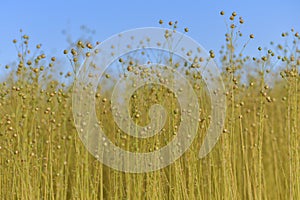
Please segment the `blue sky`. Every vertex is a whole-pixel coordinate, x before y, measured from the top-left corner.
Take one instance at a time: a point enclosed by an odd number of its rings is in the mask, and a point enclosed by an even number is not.
[[[243,16],[245,23],[242,28],[242,32],[247,36],[251,33],[255,33],[255,38],[249,45],[246,52],[253,54],[258,46],[267,46],[272,39],[274,42],[282,40],[280,36],[283,31],[288,31],[293,27],[299,31],[300,29],[300,2],[299,0],[245,1],[235,1],[231,0],[221,1],[199,1],[184,0],[162,1],[164,0],[132,1],[128,0],[124,1],[75,1],[52,0],[50,1],[23,1],[7,0],[1,2],[0,13],[0,67],[2,67],[7,63],[16,59],[16,51],[11,39],[20,38],[19,29],[22,28],[26,34],[30,35],[32,44],[42,43],[47,52],[54,54],[60,54],[67,45],[66,41],[66,37],[62,34],[62,30],[67,30],[75,41],[82,34],[79,26],[84,25],[96,31],[93,36],[94,40],[101,41],[116,33],[130,29],[142,27],[157,26],[160,18],[167,22],[170,20],[179,22],[179,29],[183,30],[184,27],[189,27],[190,31],[188,35],[200,43],[204,48],[209,49],[219,50],[225,39],[224,35],[226,30],[223,17],[219,15],[220,10],[224,10],[228,16],[232,11],[236,11],[238,15]],[[244,37],[245,41],[249,38]]]

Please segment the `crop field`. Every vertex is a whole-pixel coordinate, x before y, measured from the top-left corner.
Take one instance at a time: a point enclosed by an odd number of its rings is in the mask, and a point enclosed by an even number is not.
[[[195,200],[218,199],[239,200],[244,199],[255,200],[268,199],[273,200],[300,199],[300,45],[300,33],[293,29],[282,33],[280,42],[272,41],[269,48],[264,48],[269,44],[264,44],[256,49],[260,56],[244,55],[244,48],[255,38],[254,34],[244,36],[240,30],[240,26],[247,26],[242,18],[235,13],[225,13],[219,12],[226,21],[227,30],[224,43],[220,50],[210,50],[208,60],[214,60],[218,65],[225,88],[226,119],[216,146],[207,155],[199,160],[198,154],[211,122],[211,102],[206,83],[198,69],[202,62],[208,62],[195,57],[191,58],[193,64],[189,64],[180,59],[164,53],[152,55],[150,61],[164,60],[168,65],[181,72],[189,82],[197,96],[199,111],[197,133],[189,149],[173,163],[161,169],[143,173],[132,173],[120,171],[103,164],[87,150],[78,134],[78,128],[75,124],[73,110],[77,105],[73,105],[74,83],[84,59],[94,55],[94,47],[102,43],[85,40],[70,41],[70,46],[63,51],[60,58],[45,54],[41,44],[31,44],[30,34],[20,31],[20,38],[12,39],[12,45],[16,45],[17,57],[14,63],[1,63],[1,71],[7,74],[0,84],[0,199],[134,199],[180,199]],[[121,77],[130,84],[130,77],[143,80],[158,74],[162,69],[158,66],[141,66],[139,62],[150,58],[142,52],[138,59],[129,54],[116,59],[112,65],[116,68],[109,68],[101,78],[94,94],[96,115],[99,121],[99,125],[113,144],[127,151],[138,153],[153,152],[165,146],[177,135],[181,121],[182,112],[176,94],[161,84],[149,84],[137,89],[130,98],[127,109],[133,122],[142,127],[150,123],[160,124],[160,118],[150,119],[148,113],[154,103],[163,106],[167,116],[162,128],[158,133],[148,138],[138,138],[128,134],[116,123],[111,102],[113,87]],[[189,29],[177,30],[177,22],[159,20],[157,25],[169,31],[180,31],[188,36]],[[67,60],[73,68],[68,69],[61,65],[61,59]],[[168,81],[178,81],[171,76]],[[166,42],[173,42],[165,35]],[[118,43],[112,49],[118,50]],[[123,84],[124,90],[129,86]],[[128,128],[133,132],[137,130]]]

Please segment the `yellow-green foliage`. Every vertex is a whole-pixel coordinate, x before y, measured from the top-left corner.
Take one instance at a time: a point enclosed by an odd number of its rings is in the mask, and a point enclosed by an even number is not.
[[[198,134],[191,147],[182,157],[166,168],[153,172],[141,174],[133,174],[116,171],[103,165],[87,152],[78,136],[74,125],[71,106],[72,82],[84,55],[89,57],[93,44],[83,41],[77,41],[71,49],[63,51],[72,64],[73,72],[61,73],[62,77],[56,78],[55,73],[60,71],[62,67],[57,59],[40,53],[33,55],[28,48],[29,37],[23,34],[22,41],[12,41],[20,46],[17,64],[9,66],[2,70],[11,70],[10,75],[0,84],[0,199],[172,199],[282,199],[300,199],[300,132],[299,128],[300,110],[299,68],[300,64],[299,35],[294,30],[281,36],[293,39],[292,46],[279,45],[265,51],[259,47],[262,57],[243,56],[244,47],[237,51],[237,40],[241,35],[236,26],[244,23],[242,18],[237,19],[236,13],[232,13],[226,37],[226,44],[221,51],[222,75],[226,86],[227,106],[227,117],[223,132],[216,146],[210,154],[203,159],[198,160],[198,152],[210,121],[209,110],[209,102],[204,85],[193,85],[198,94],[201,111]],[[136,123],[144,126],[147,122],[147,113],[150,106],[155,103],[163,104],[168,111],[168,119],[162,133],[147,140],[139,140],[123,133],[113,121],[107,93],[96,93],[96,107],[98,117],[109,138],[120,147],[132,151],[144,152],[153,151],[164,145],[175,135],[180,116],[176,99],[165,87],[153,86],[141,88],[133,95],[130,106],[132,117]],[[134,62],[125,67],[125,73],[134,73]],[[272,69],[274,61],[279,63],[284,68]],[[186,67],[187,77],[196,78]],[[268,86],[267,76],[272,78],[272,85]],[[215,55],[212,50],[209,55],[214,59]],[[169,22],[172,29],[177,23]],[[41,45],[36,45],[38,53]],[[251,33],[249,40],[255,37]],[[105,78],[112,78],[107,74]]]

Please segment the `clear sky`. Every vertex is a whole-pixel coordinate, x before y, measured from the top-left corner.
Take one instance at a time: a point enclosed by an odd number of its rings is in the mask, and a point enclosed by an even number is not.
[[[202,46],[207,49],[213,49],[217,51],[224,42],[226,29],[223,17],[219,15],[220,10],[224,10],[228,16],[232,11],[236,11],[238,15],[243,16],[245,23],[242,29],[245,35],[255,33],[255,38],[249,45],[247,51],[253,53],[258,46],[267,46],[271,40],[278,41],[282,38],[280,36],[283,31],[288,31],[293,27],[300,32],[300,0],[256,0],[248,1],[242,0],[238,1],[228,0],[219,1],[181,0],[165,1],[161,0],[135,1],[126,0],[118,1],[103,1],[99,0],[95,1],[75,1],[54,0],[42,1],[26,0],[28,1],[5,0],[0,3],[0,67],[5,65],[7,62],[15,60],[16,56],[16,51],[11,39],[20,38],[19,29],[22,28],[26,34],[30,35],[32,44],[42,43],[44,49],[53,54],[60,54],[67,45],[66,40],[66,36],[62,35],[62,30],[67,30],[75,41],[81,35],[80,26],[84,25],[96,31],[93,36],[94,40],[101,41],[116,33],[130,29],[141,27],[158,26],[159,19],[166,21],[172,20],[173,21],[178,20],[180,30],[187,26],[191,31],[187,34],[203,45]]]

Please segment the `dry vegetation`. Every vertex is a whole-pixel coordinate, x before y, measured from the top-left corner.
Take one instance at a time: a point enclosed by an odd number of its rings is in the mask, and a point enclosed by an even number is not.
[[[227,118],[223,133],[213,151],[203,159],[198,160],[198,152],[209,123],[209,101],[206,94],[205,85],[201,83],[201,76],[194,71],[192,66],[183,66],[182,68],[197,92],[201,109],[201,119],[199,123],[198,135],[190,149],[179,159],[169,166],[158,171],[141,174],[133,174],[116,171],[103,165],[87,152],[77,134],[72,117],[72,83],[76,72],[84,56],[89,56],[94,46],[87,41],[78,41],[68,50],[63,52],[72,64],[73,71],[60,73],[61,67],[58,59],[44,55],[41,50],[41,45],[37,45],[34,53],[29,50],[29,36],[22,34],[21,40],[12,42],[18,47],[18,59],[16,65],[7,65],[2,70],[10,70],[9,76],[0,84],[0,199],[198,199],[300,199],[300,140],[299,136],[300,100],[299,70],[300,62],[299,34],[293,30],[282,34],[283,40],[292,41],[283,45],[272,44],[270,49],[257,48],[262,57],[254,57],[243,55],[243,51],[249,41],[242,42],[242,34],[239,27],[245,22],[234,13],[229,16],[228,32],[226,34],[226,44],[221,51],[222,74],[227,93]],[[123,133],[114,122],[111,112],[108,92],[100,92],[95,95],[97,114],[106,133],[119,146],[127,150],[140,152],[153,151],[166,144],[176,133],[180,113],[177,109],[177,102],[172,92],[160,86],[153,85],[138,90],[132,98],[130,110],[136,123],[144,126],[147,122],[146,114],[150,105],[156,103],[164,105],[169,111],[168,119],[162,133],[147,140],[140,141]],[[144,76],[142,68],[137,67],[135,62],[129,60],[118,60],[124,66],[122,74],[134,73],[138,76]],[[113,74],[106,73],[101,88],[110,81],[114,82]],[[168,22],[169,28],[176,29],[177,23]],[[215,57],[214,52],[210,51],[211,58]],[[255,37],[251,34],[249,40]],[[239,48],[241,43],[246,45]]]

